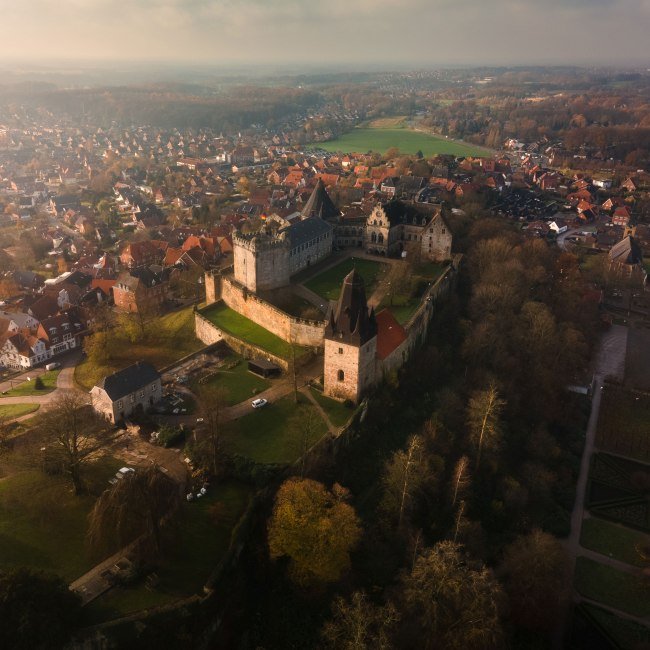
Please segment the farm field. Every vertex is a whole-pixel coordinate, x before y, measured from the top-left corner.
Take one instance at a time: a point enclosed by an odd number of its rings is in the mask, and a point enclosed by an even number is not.
[[[420,150],[425,157],[432,157],[439,154],[448,154],[456,156],[466,156],[487,157],[491,153],[486,149],[469,144],[455,141],[402,127],[388,126],[390,127],[358,127],[334,140],[318,143],[318,147],[330,152],[363,153],[373,151],[383,154],[389,149],[395,147],[403,154],[415,154]]]
[[[596,443],[599,449],[646,462],[650,462],[650,439],[647,434],[650,426],[650,398],[644,394],[634,392],[608,384],[603,391],[596,438]]]
[[[578,592],[584,596],[641,618],[650,616],[650,604],[645,587],[641,578],[617,570],[584,557],[578,557],[576,562],[575,585]]]
[[[649,544],[648,536],[641,532],[621,525],[593,517],[583,520],[580,542],[582,546],[602,554],[607,555],[628,564],[643,567],[644,563],[638,551],[637,546],[642,549]]]
[[[382,275],[386,269],[386,265],[380,262],[364,259],[347,258],[335,266],[325,270],[304,283],[306,287],[326,300],[338,300],[343,280],[355,267],[364,280],[366,296],[369,297],[379,282]]]

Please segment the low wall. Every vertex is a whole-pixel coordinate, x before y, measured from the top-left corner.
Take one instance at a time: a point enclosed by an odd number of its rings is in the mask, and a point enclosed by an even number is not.
[[[224,277],[221,281],[221,297],[227,306],[242,315],[257,323],[284,340],[305,347],[322,347],[324,343],[324,335],[325,321],[315,321],[293,317],[267,302],[258,296],[250,292],[231,277]]]

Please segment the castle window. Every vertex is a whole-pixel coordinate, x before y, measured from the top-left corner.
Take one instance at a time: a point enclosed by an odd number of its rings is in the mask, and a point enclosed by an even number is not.
[[[442,234],[445,234],[446,232],[445,228],[442,228]]]
[[[373,232],[371,235],[371,241],[374,243],[376,243],[377,239],[376,233]]]
[[[341,347],[340,346],[338,350],[339,354],[343,354],[343,348]]]
[[[342,370],[338,370],[337,375],[337,379],[339,382],[344,381],[344,371]]]
[[[384,237],[382,233],[380,233],[377,240],[380,244],[384,242]]]

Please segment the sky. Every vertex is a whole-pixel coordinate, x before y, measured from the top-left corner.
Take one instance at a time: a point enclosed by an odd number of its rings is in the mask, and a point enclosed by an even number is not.
[[[275,64],[346,65],[361,68],[365,65],[431,67],[447,65],[511,65],[548,64],[634,66],[650,66],[650,0],[28,0],[0,0],[3,34],[0,44],[0,62],[23,61],[39,62],[68,61],[90,64],[99,61],[170,62],[224,66],[236,64],[260,65]]]

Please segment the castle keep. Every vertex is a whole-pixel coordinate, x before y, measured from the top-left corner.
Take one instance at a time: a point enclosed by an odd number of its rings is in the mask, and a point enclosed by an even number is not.
[[[267,222],[257,233],[234,232],[233,237],[234,266],[219,273],[206,273],[206,304],[220,303],[261,326],[289,343],[309,348],[323,356],[323,393],[334,398],[358,403],[385,374],[397,370],[423,341],[432,317],[435,298],[451,290],[458,260],[454,260],[447,270],[424,294],[419,307],[403,327],[388,308],[376,313],[368,304],[362,276],[354,269],[345,277],[338,300],[329,306],[327,316],[320,320],[309,320],[292,316],[270,303],[267,292],[290,286],[293,275],[328,257],[332,253],[335,227],[324,219],[337,220],[340,216],[320,182],[296,221],[286,222],[278,228]],[[447,260],[451,259],[451,234],[440,210],[428,211],[410,209],[399,201],[376,207],[366,220],[364,231],[365,248],[373,252],[385,255],[397,255],[406,251],[416,259]],[[268,357],[269,353],[221,330],[198,311],[196,317],[196,334],[206,345],[224,339],[243,354]],[[274,357],[274,362],[287,369],[289,364],[286,359]]]

